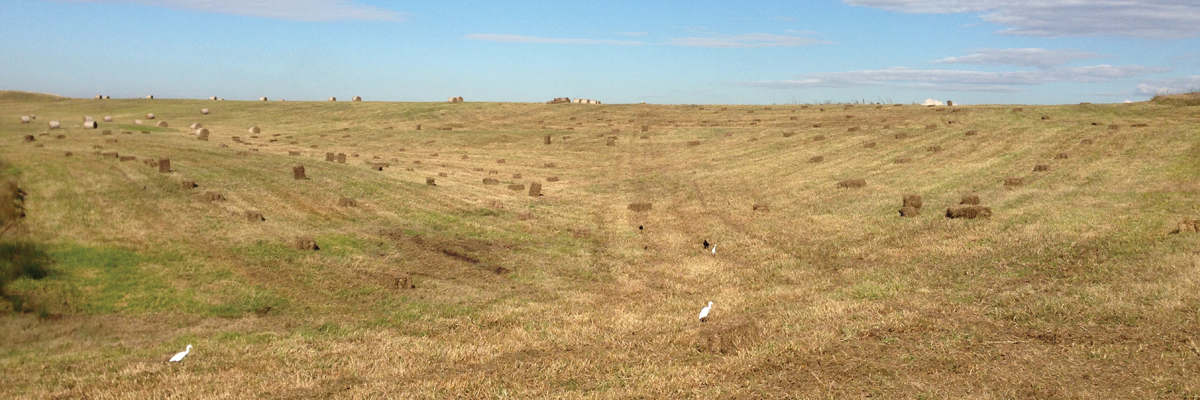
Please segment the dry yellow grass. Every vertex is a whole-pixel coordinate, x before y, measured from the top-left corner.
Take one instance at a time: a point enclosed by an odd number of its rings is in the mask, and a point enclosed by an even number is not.
[[[564,105],[491,103],[238,102],[50,99],[0,95],[0,158],[15,166],[28,193],[27,237],[58,249],[59,256],[111,250],[135,254],[105,267],[64,260],[61,274],[17,288],[43,306],[45,318],[11,311],[0,319],[0,393],[9,398],[377,398],[1193,398],[1200,395],[1200,234],[1168,234],[1180,220],[1200,217],[1200,110],[1146,103],[1122,105],[990,107],[750,106]],[[198,121],[211,131],[209,142],[172,128],[108,136],[67,126],[64,139],[20,140],[45,128],[20,124],[19,115],[68,120],[79,115],[113,115],[112,131],[149,112],[179,128]],[[942,212],[972,192],[995,214],[986,220],[949,220]],[[91,154],[95,145],[127,155],[171,158],[172,173]],[[921,216],[901,219],[897,213],[906,194],[922,195]],[[288,248],[295,236],[314,236],[322,250],[306,252]],[[382,283],[398,273],[412,276],[417,289],[397,290]],[[507,190],[505,185],[541,182],[543,197]],[[196,346],[182,364],[164,362],[188,343]],[[713,321],[701,324],[695,314],[714,300]],[[347,153],[347,164],[325,162],[325,152]],[[838,181],[864,178],[863,188],[837,188]],[[203,191],[220,191],[227,201],[202,201]],[[293,180],[291,166],[304,165],[308,180]],[[262,211],[266,221],[246,221],[245,210]],[[715,256],[700,247],[705,238],[720,247]],[[1008,177],[1024,177],[1024,186],[1004,187]],[[650,211],[629,210],[634,202],[653,203]],[[357,207],[338,207],[341,196],[356,199]],[[198,189],[181,189],[182,179],[196,180]],[[1054,166],[1049,172],[1031,172],[1038,163]],[[381,171],[371,170],[371,162],[391,163]]]

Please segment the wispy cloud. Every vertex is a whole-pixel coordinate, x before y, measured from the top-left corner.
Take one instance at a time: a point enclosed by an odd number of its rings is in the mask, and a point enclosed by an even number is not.
[[[663,44],[674,46],[724,48],[790,47],[817,44],[828,44],[829,42],[797,36],[755,33],[742,35],[707,37],[690,37],[669,39]],[[470,34],[463,37],[472,40],[513,43],[592,45],[642,45],[653,44],[640,41],[564,38],[550,38],[520,35],[504,34]]]
[[[731,48],[785,47],[789,47],[820,44],[828,44],[832,42],[797,36],[768,34],[762,33],[754,33],[731,36],[674,38],[667,41],[668,45],[696,47]]]
[[[582,45],[642,45],[646,43],[638,41],[591,39],[555,38],[547,38],[521,35],[501,34],[468,34],[465,38],[471,40],[513,43],[559,44]]]
[[[950,57],[930,62],[945,64],[1005,65],[1014,66],[1031,66],[1045,69],[1060,66],[1074,61],[1106,57],[1102,54],[1071,49],[1054,50],[1037,48],[1025,48],[1003,49],[987,48],[973,51],[973,54],[959,57]]]
[[[1153,80],[1145,81],[1137,86],[1135,92],[1144,95],[1174,94],[1191,92],[1200,90],[1200,75],[1193,75],[1195,76],[1171,78],[1159,80]]]
[[[618,32],[617,35],[636,37],[641,36],[648,34],[648,32]]]
[[[998,33],[1010,35],[1053,37],[1070,36],[1120,36],[1157,39],[1172,38],[1188,38],[1200,36],[1200,2],[1192,0],[946,0],[842,0],[848,5],[871,7],[904,13],[981,13],[980,18],[987,22],[1010,27]]]
[[[407,14],[376,7],[356,4],[349,0],[53,0],[51,1],[74,3],[131,4],[163,7],[172,9],[202,12],[309,22],[321,22],[345,20],[380,21],[404,21]]]
[[[1023,87],[1056,82],[1100,82],[1164,72],[1170,69],[1161,67],[1096,65],[1085,67],[1053,69],[1048,70],[998,72],[955,70],[927,70],[898,67],[885,69],[803,74],[795,80],[744,82],[737,83],[744,86],[785,89],[800,88],[837,88],[883,86],[914,88],[944,91],[994,92],[1009,92],[1024,91]]]

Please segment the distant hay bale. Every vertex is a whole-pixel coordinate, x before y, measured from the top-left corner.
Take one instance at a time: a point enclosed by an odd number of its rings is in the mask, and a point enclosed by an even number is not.
[[[611,147],[615,146],[615,139],[610,138],[606,140],[606,146]]]
[[[435,178],[431,177],[427,177],[426,180],[426,184],[429,186],[437,186],[435,182]]]
[[[790,131],[788,132],[783,132],[783,137],[788,138],[786,137],[791,137],[795,135],[795,132],[790,132]]]
[[[352,101],[357,101],[355,102],[362,101],[362,98],[359,96],[354,96],[352,99]]]
[[[544,138],[544,144],[548,145],[551,144],[551,136],[549,135],[545,135]]]
[[[357,205],[356,200],[352,198],[342,197],[340,197],[339,200],[338,205],[342,207],[356,207]]]
[[[66,136],[61,134],[59,135],[55,135],[55,139],[66,139]],[[106,142],[108,142],[107,139]]]
[[[947,100],[946,104],[948,107],[952,107],[954,105],[953,102],[954,101]]]
[[[181,183],[181,188],[185,190],[189,190],[197,187],[198,186],[195,182],[194,180],[182,180]]]
[[[642,135],[638,138],[643,139],[649,139],[649,136],[647,135]]]
[[[103,119],[104,122],[112,122],[113,118],[110,116],[104,116]]]
[[[894,164],[904,164],[911,163],[911,158],[910,158],[904,157],[906,158],[898,158],[894,160]]]
[[[811,125],[813,126],[811,127],[816,128],[820,128],[824,125],[820,123],[815,123]]]
[[[158,160],[157,166],[160,173],[171,173],[171,166],[169,158],[162,158]]]
[[[1146,123],[1134,123],[1136,124],[1131,124],[1130,127],[1138,128],[1142,128],[1150,126]]]
[[[837,187],[842,188],[861,188],[866,186],[866,182],[865,179],[859,178],[849,179],[838,182]]]
[[[329,97],[328,101],[332,102],[336,102],[336,97]]]
[[[619,129],[611,129],[610,132],[610,134],[617,134],[621,133],[621,130]]]
[[[894,135],[895,140],[896,139],[905,139],[909,137],[910,137],[910,135],[906,133],[898,133]]]
[[[798,117],[794,116],[791,116],[790,119],[791,121],[795,121],[798,120]]]
[[[300,156],[301,154],[301,152],[297,151],[288,151],[289,156]]]
[[[157,127],[161,127],[164,128],[168,127],[168,123],[165,121],[159,121],[156,125]]]
[[[266,97],[260,97],[259,101],[264,101],[262,102],[268,101],[268,98]]]
[[[522,174],[518,173],[513,174],[513,179],[520,179],[522,178]]]
[[[247,210],[245,214],[246,219],[251,222],[261,222],[266,220],[263,215],[260,211]]]
[[[438,175],[440,177],[448,177],[448,173],[444,172],[439,172]]]
[[[326,152],[325,155],[325,161],[330,162],[334,162],[335,160],[335,153],[330,152]]]
[[[531,182],[530,185],[528,195],[531,197],[537,197],[541,196],[542,184],[537,182]]]
[[[422,125],[419,124],[415,125],[415,130],[421,130],[421,126]]]
[[[498,159],[497,162],[498,164],[502,164],[505,163],[505,159]]]
[[[860,127],[851,127],[847,129],[847,132],[856,132],[860,130]]]
[[[207,191],[202,194],[202,198],[209,202],[218,201],[225,201],[225,198],[220,192]]]
[[[29,123],[31,122],[31,118],[28,116],[21,116],[21,123]]]
[[[1051,118],[1050,116],[1044,115],[1039,118],[1042,120],[1050,120]]]
[[[336,162],[342,164],[346,164],[346,154],[344,153],[337,153],[336,158]]]
[[[634,202],[628,204],[627,209],[636,212],[644,212],[652,210],[652,203],[648,202]]]
[[[556,176],[551,176],[546,179],[549,182],[559,182],[560,180],[560,178]]]
[[[812,138],[813,141],[821,141],[826,140],[826,136],[822,135],[817,135]]]
[[[864,149],[865,148],[875,148],[876,146],[876,142],[867,142],[863,144]]]
[[[752,210],[754,211],[765,212],[769,212],[770,210],[770,205],[765,203],[756,203],[752,205]]]
[[[973,130],[968,130],[970,131],[965,132],[965,136],[973,136],[977,134],[977,131]]]
[[[296,180],[302,180],[306,179],[305,170],[304,166],[295,166],[292,168],[293,174],[293,178]]]
[[[23,140],[25,141],[23,142],[32,142],[36,141],[36,140],[35,136],[31,135],[25,135]]]
[[[1054,159],[1069,159],[1069,153],[1064,152],[1060,152],[1055,155]]]
[[[298,236],[293,241],[293,248],[304,251],[315,251],[320,250],[319,246],[312,237],[302,236]]]
[[[643,132],[648,132],[649,126],[644,124],[640,126],[640,131]]]
[[[904,206],[899,211],[901,217],[905,217],[909,218],[916,217],[920,215],[920,209],[912,207]]]
[[[497,185],[501,182],[497,179],[491,178],[483,178],[483,181],[482,179],[484,185]]]
[[[154,168],[157,168],[158,164],[158,161],[153,159],[144,159],[143,162],[146,166]]]
[[[254,126],[250,128],[249,127],[248,132],[252,134],[256,134],[261,133],[261,129],[259,127],[255,126]]]
[[[202,124],[198,123],[194,123],[190,125],[189,124],[189,128],[193,130],[196,130],[203,127]]]
[[[69,157],[73,155],[73,153],[69,151],[64,152],[64,154],[65,157]]]
[[[1120,125],[1116,124],[1110,124],[1109,126],[1108,124],[1108,129],[1112,130],[1116,130],[1120,129]]]
[[[938,125],[936,124],[928,124],[924,127],[928,130],[933,130],[937,129]]]
[[[936,146],[931,146],[926,149],[929,152],[939,152],[943,150],[944,149],[940,146],[934,145]]]
[[[214,101],[218,99],[217,96],[211,96],[210,95],[209,100],[213,100]]]
[[[59,129],[60,127],[61,126],[59,121],[49,121],[48,123],[49,129]]]
[[[1177,225],[1177,229],[1171,232],[1171,234],[1190,233],[1200,233],[1200,220],[1188,220],[1186,219],[1181,221]]]
[[[98,126],[97,122],[93,120],[94,121],[87,121],[83,123],[83,128],[86,129],[96,129]]]
[[[702,143],[699,141],[688,141],[687,144],[688,147],[698,146]]]
[[[1034,172],[1046,172],[1050,171],[1050,165],[1046,164],[1039,164],[1034,166]]]
[[[975,194],[967,194],[962,197],[959,204],[964,205],[977,205],[981,204],[980,197]]]
[[[1090,145],[1094,144],[1094,143],[1093,139],[1082,139],[1080,143],[1083,145]]]
[[[807,161],[810,163],[819,163],[824,161],[824,157],[822,156],[816,156],[811,158]]]
[[[521,184],[511,184],[507,186],[507,189],[511,191],[524,191],[525,189],[525,185]]]
[[[977,205],[961,205],[948,208],[945,214],[947,218],[956,219],[966,219],[989,218],[992,214],[991,208]]]
[[[146,115],[146,119],[151,120],[155,119],[157,117],[152,113],[147,113]]]
[[[907,194],[903,196],[903,207],[910,207],[918,209],[922,208],[922,196],[918,194]]]
[[[154,96],[152,95],[148,95],[144,98],[149,99],[154,99]]]
[[[1008,177],[1010,178],[1005,178],[1004,183],[1005,186],[1007,187],[1024,186],[1024,178],[1020,177]]]
[[[134,156],[120,156],[119,159],[119,161],[123,162],[130,161],[136,161],[138,157]]]

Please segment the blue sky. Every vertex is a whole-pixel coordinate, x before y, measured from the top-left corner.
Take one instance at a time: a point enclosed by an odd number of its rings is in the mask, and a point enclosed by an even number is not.
[[[1158,93],[1200,90],[1200,2],[1193,0],[945,0],[717,1],[521,1],[394,2],[367,0],[0,0],[0,88],[85,97],[101,94],[119,97],[195,98],[321,100],[330,97],[394,101],[442,101],[453,95],[472,101],[546,101],[556,97],[583,97],[611,103],[732,104],[772,104],[858,101],[911,103],[931,97],[963,104],[1023,103],[1032,104],[1139,101]]]

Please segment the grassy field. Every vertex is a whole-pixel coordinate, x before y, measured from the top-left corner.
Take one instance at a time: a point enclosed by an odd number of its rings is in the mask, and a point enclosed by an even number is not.
[[[3,240],[36,242],[55,260],[47,277],[11,282],[0,319],[0,398],[919,398],[1200,398],[1200,234],[1173,232],[1180,221],[1200,218],[1200,107],[1159,104],[940,107],[852,105],[699,106],[691,105],[562,105],[493,103],[275,102],[68,99],[0,91],[0,159],[27,194],[25,222]],[[994,214],[984,220],[947,219],[943,214],[966,194],[977,194]],[[898,212],[905,194],[923,196],[921,216],[901,219]],[[82,130],[83,116],[114,117],[97,130]],[[314,237],[320,251],[293,249],[297,236]],[[212,131],[209,141],[198,140],[186,126],[199,122]],[[170,158],[171,172],[162,174],[142,160]],[[196,346],[182,364],[165,361],[188,344]],[[711,320],[701,323],[695,316],[708,301],[715,302]],[[144,129],[132,120],[168,121],[168,128]],[[863,188],[838,188],[838,181],[864,178]],[[325,152],[346,153],[346,164],[325,161]],[[292,166],[304,166],[308,179],[293,180]],[[138,158],[129,162],[99,155],[105,151]],[[650,211],[630,211],[634,202],[652,202]],[[532,182],[540,182],[544,196],[527,195]],[[248,221],[245,211],[260,211],[266,220]],[[202,193],[220,192],[226,200],[209,202]],[[338,206],[341,197],[355,198],[357,207]],[[1005,178],[1024,178],[1023,186],[1005,186]],[[701,247],[705,239],[719,247],[715,255]],[[49,120],[62,121],[63,129],[47,130]],[[396,286],[406,276],[416,288]],[[389,163],[379,172],[369,162]]]

